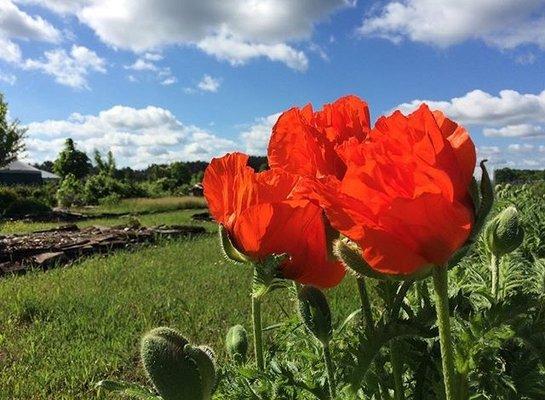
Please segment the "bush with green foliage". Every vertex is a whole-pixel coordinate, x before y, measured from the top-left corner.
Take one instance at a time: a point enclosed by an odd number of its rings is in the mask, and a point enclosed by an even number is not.
[[[84,188],[84,198],[86,204],[98,204],[99,200],[115,194],[122,198],[132,197],[133,192],[132,187],[124,182],[120,181],[109,175],[104,173],[99,173],[99,174],[91,176],[86,180]]]
[[[52,210],[48,206],[41,202],[34,199],[23,199],[19,198],[13,202],[5,209],[3,214],[5,217],[18,218],[23,217],[29,215],[44,215],[48,214]]]
[[[4,210],[8,207],[14,202],[18,199],[18,196],[14,189],[8,188],[0,188],[0,215],[2,215]]]
[[[73,174],[68,174],[62,181],[56,194],[57,201],[59,206],[64,207],[78,206],[84,204],[84,186],[81,181],[76,178]]]

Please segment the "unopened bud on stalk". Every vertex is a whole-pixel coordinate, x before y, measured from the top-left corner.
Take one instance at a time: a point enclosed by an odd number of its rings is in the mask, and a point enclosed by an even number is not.
[[[522,244],[524,237],[524,231],[519,219],[517,210],[513,205],[504,210],[491,220],[487,227],[485,235],[488,246],[490,250],[496,257],[500,257],[517,249]]]
[[[242,325],[236,325],[230,328],[226,336],[226,345],[227,351],[229,355],[235,362],[239,363],[243,363],[246,361],[248,346],[249,348],[247,331],[245,329]]]
[[[189,344],[187,340],[175,330],[165,327],[161,327],[152,330],[143,337],[141,344],[141,359],[147,374],[157,391],[164,400],[210,400],[215,389],[216,383],[216,373],[213,352],[207,347],[195,347]]]
[[[326,298],[322,291],[312,286],[302,286],[298,293],[300,313],[303,321],[308,329],[322,344],[327,345],[331,339],[332,335],[332,327],[331,312]]]

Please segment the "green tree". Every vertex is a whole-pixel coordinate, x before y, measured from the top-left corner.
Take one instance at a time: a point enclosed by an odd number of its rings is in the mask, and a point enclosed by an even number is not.
[[[27,130],[27,128],[21,127],[19,120],[8,121],[8,105],[4,99],[4,95],[0,92],[0,168],[6,166],[17,158],[18,154],[24,150],[25,146],[23,141]]]
[[[182,162],[178,161],[174,162],[170,165],[170,178],[176,182],[174,183],[178,186],[190,183],[191,179],[191,173],[188,167]]]
[[[95,162],[99,173],[105,174],[113,177],[117,169],[116,166],[116,162],[112,150],[108,151],[106,160],[103,160],[101,153],[97,150],[95,150],[94,155]]]
[[[54,161],[54,172],[63,178],[70,174],[74,175],[75,179],[82,179],[90,172],[91,166],[90,160],[85,152],[76,149],[74,142],[71,138],[67,138],[63,149],[59,154],[58,158]]]

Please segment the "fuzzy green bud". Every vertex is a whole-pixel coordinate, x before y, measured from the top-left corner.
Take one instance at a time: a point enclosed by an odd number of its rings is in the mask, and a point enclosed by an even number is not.
[[[152,330],[144,336],[141,342],[141,359],[147,374],[157,391],[164,400],[210,400],[216,384],[216,375],[214,359],[211,350],[205,347],[194,347],[180,334],[175,330],[165,327],[161,327]]]
[[[299,289],[298,295],[299,301],[299,308],[301,317],[307,328],[319,341],[325,345],[327,345],[331,339],[333,330],[332,329],[331,311],[326,298],[322,291],[312,286],[306,286],[306,285]]]
[[[242,325],[236,325],[230,328],[226,336],[226,348],[229,355],[235,362],[240,363],[244,363],[246,360],[249,345],[247,332]]]
[[[488,223],[485,235],[488,246],[490,250],[496,257],[500,257],[517,249],[522,244],[524,237],[524,231],[518,216],[518,211],[514,206],[510,206],[501,212]]]

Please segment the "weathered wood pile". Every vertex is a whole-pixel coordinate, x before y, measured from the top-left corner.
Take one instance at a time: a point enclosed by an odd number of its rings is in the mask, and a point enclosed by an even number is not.
[[[20,273],[32,268],[46,269],[67,264],[81,257],[93,254],[110,252],[114,250],[126,248],[142,243],[152,243],[163,237],[174,238],[202,234],[207,231],[202,227],[174,225],[175,226],[143,227],[102,227],[96,226],[79,229],[76,225],[67,225],[59,228],[27,234],[0,236],[0,276],[11,273]]]

